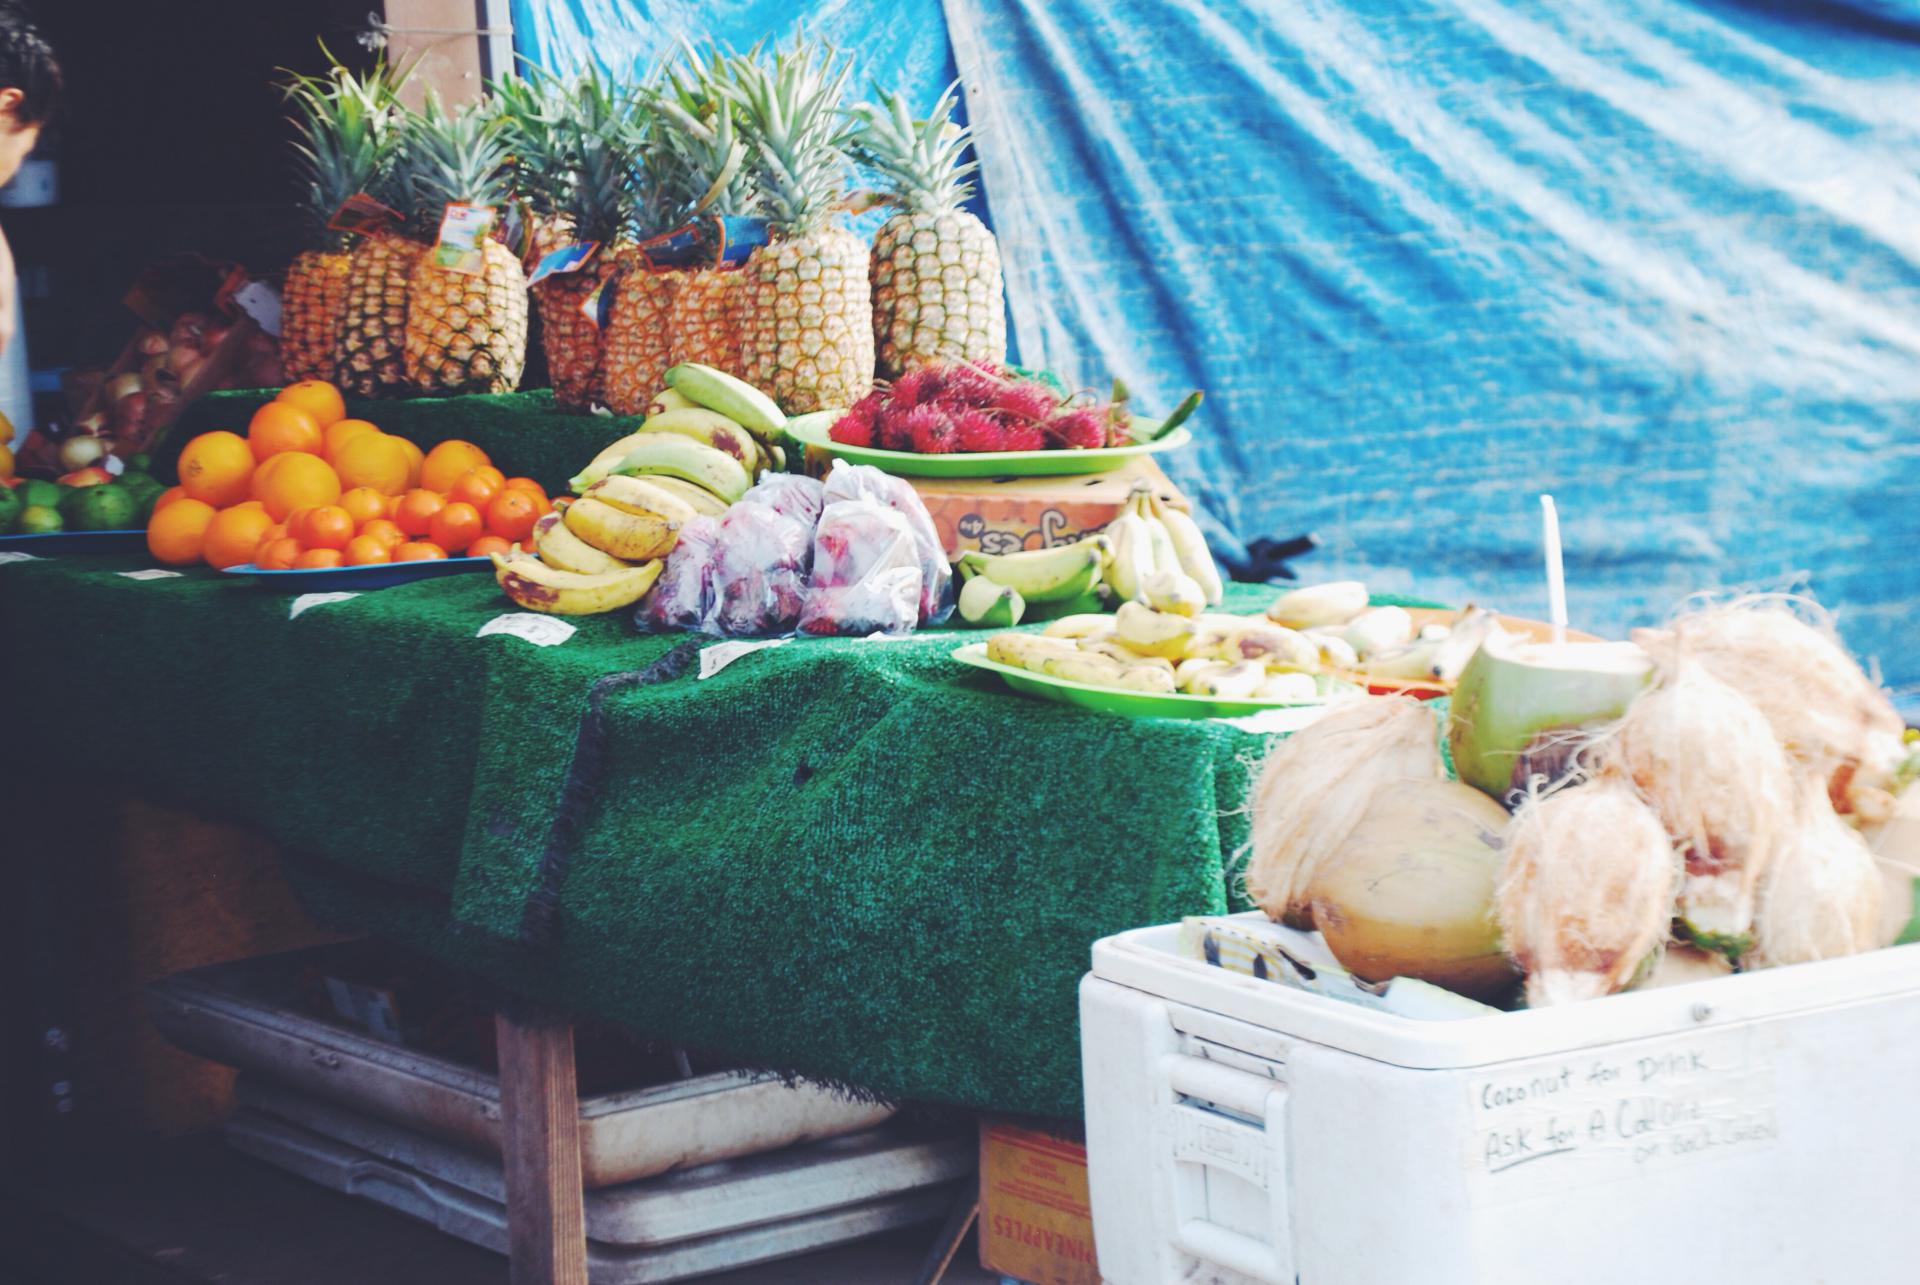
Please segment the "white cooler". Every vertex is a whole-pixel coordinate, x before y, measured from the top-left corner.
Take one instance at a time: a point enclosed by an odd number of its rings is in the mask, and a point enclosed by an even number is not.
[[[1360,1007],[1176,956],[1177,924],[1124,933],[1098,942],[1079,994],[1092,1210],[1100,1270],[1110,1285],[1611,1285],[1651,1279],[1767,1285],[1909,1285],[1920,1278],[1914,1209],[1920,1208],[1920,945],[1627,995],[1554,1009],[1422,1022]]]

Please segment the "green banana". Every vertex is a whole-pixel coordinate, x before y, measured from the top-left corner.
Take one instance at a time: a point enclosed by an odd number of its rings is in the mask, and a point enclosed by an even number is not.
[[[1207,605],[1219,605],[1224,598],[1224,583],[1203,535],[1194,519],[1187,513],[1164,503],[1156,493],[1148,499],[1150,514],[1166,528],[1177,559],[1177,567],[1193,579],[1202,590]]]
[[[675,433],[713,447],[735,458],[751,472],[756,471],[763,454],[758,441],[737,422],[718,412],[702,408],[672,410],[649,416],[642,424],[642,431]]]
[[[597,453],[591,462],[569,481],[569,487],[576,494],[583,493],[589,486],[611,473],[634,447],[643,436],[643,432],[634,432],[620,438]]]
[[[1010,627],[1019,624],[1025,610],[1025,601],[1016,590],[998,583],[982,574],[967,581],[959,593],[957,607],[962,618],[971,624],[983,627]]]
[[[678,477],[701,486],[729,504],[738,500],[752,485],[747,467],[734,457],[713,447],[673,433],[648,432],[643,434],[612,472],[627,474],[661,474]]]
[[[670,387],[703,406],[726,415],[763,440],[771,439],[781,431],[787,418],[770,396],[744,381],[713,368],[695,363],[681,363],[670,368],[664,377]]]
[[[1027,603],[1049,603],[1077,598],[1089,592],[1099,582],[1105,547],[1105,537],[1097,534],[1071,544],[1042,549],[992,555],[973,550],[962,554],[958,564],[964,580],[982,575],[1018,592]]]
[[[699,515],[715,517],[724,515],[729,508],[729,504],[703,487],[678,477],[655,473],[646,475],[645,480],[661,490],[685,502]]]

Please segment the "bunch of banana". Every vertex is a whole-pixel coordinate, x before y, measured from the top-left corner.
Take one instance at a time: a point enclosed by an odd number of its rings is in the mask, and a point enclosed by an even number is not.
[[[958,599],[958,612],[968,623],[985,627],[1004,627],[1018,624],[1032,606],[1038,615],[1092,604],[1101,584],[1102,570],[1109,548],[1105,534],[1097,534],[1066,545],[994,555],[973,551],[963,553],[957,565],[963,582]]]
[[[1192,613],[1221,603],[1224,593],[1222,578],[1196,522],[1187,512],[1165,505],[1148,485],[1137,485],[1106,530],[1112,548],[1106,566],[1106,579],[1121,600],[1147,601],[1147,584],[1164,576],[1162,595],[1195,604]]]
[[[1491,611],[1469,605],[1448,624],[1430,624],[1417,631],[1410,613],[1397,606],[1372,607],[1366,585],[1358,581],[1339,581],[1299,588],[1282,595],[1266,610],[1266,618],[1279,626],[1297,630],[1318,649],[1325,666],[1365,674],[1368,678],[1421,683],[1454,681],[1486,638],[1501,631],[1497,617]]]
[[[655,395],[640,429],[606,446],[569,484],[578,495],[609,476],[628,475],[660,479],[678,484],[674,489],[686,499],[689,488],[703,493],[724,508],[736,500],[766,471],[784,469],[787,457],[779,442],[787,419],[769,397],[739,379],[706,366],[686,362],[666,372],[667,387]]]
[[[631,606],[648,593],[661,571],[661,562],[657,559],[636,565],[620,564],[617,568],[591,573],[566,570],[517,549],[507,555],[492,554],[497,583],[516,604],[536,612],[561,615],[597,614]]]
[[[686,492],[676,491],[667,477],[614,474],[595,482],[561,512],[546,514],[535,525],[530,542],[532,551],[495,559],[496,579],[507,595],[526,608],[556,614],[587,614],[618,609],[636,601],[648,591],[685,525],[701,514],[724,511],[725,506],[705,491],[679,482]]]

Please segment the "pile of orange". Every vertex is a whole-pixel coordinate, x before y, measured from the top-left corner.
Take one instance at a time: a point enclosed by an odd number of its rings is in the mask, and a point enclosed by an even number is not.
[[[244,435],[226,431],[205,432],[187,443],[178,460],[180,483],[160,496],[147,527],[147,542],[153,557],[172,566],[203,562],[218,569],[249,563],[265,569],[318,568],[501,553],[529,539],[535,521],[553,507],[543,488],[529,477],[506,478],[479,446],[459,439],[443,441],[424,454],[417,445],[361,419],[348,419],[340,391],[322,380],[292,383],[255,413]]]

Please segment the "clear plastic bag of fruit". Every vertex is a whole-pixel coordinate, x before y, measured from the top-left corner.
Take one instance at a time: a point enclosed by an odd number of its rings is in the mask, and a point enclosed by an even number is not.
[[[903,633],[912,630],[919,619],[924,580],[914,534],[905,516],[873,499],[843,499],[826,505],[814,535],[813,571],[798,625],[803,634],[863,636],[876,632]]]
[[[826,502],[823,484],[817,479],[795,474],[773,473],[765,476],[748,491],[738,503],[758,504],[772,509],[802,524],[810,531],[816,526]]]
[[[953,611],[952,576],[945,550],[929,511],[909,482],[871,466],[852,465],[836,460],[824,483],[823,498],[829,507],[838,502],[864,500],[886,507],[904,518],[913,541],[921,580],[917,610],[917,623],[922,626],[942,622]]]
[[[666,559],[658,579],[636,610],[635,624],[642,632],[654,633],[702,630],[715,598],[711,579],[720,528],[719,519],[700,515],[681,529],[678,543]]]
[[[711,569],[712,602],[703,626],[706,632],[731,636],[778,634],[791,631],[801,615],[813,552],[812,527],[766,505],[737,503],[721,518]]]

